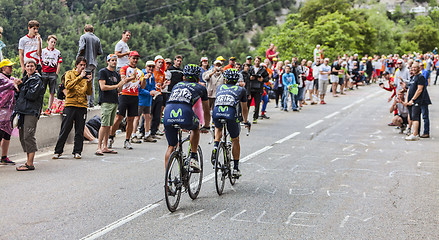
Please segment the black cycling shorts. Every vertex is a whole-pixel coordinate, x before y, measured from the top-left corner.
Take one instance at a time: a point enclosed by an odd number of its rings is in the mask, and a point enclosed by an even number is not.
[[[173,126],[178,125],[183,129],[190,130],[194,130],[199,128],[200,122],[197,116],[193,111],[191,106],[187,104],[179,103],[168,103],[164,109],[163,124],[165,129],[165,133],[169,146],[176,146],[178,142],[178,129]]]
[[[220,119],[226,119],[227,123],[226,124],[227,129],[229,132],[231,138],[235,138],[239,136],[240,132],[240,125],[238,120],[236,116],[236,110],[234,107],[226,106],[215,106],[213,109],[213,121],[215,125],[216,128],[221,128],[224,126],[220,123]]]

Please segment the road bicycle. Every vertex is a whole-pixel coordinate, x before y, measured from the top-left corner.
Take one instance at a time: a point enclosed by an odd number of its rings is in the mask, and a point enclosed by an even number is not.
[[[232,163],[231,165],[232,160],[231,156],[232,152],[232,143],[230,139],[229,134],[226,127],[227,123],[227,119],[219,119],[219,121],[222,125],[223,133],[216,152],[214,161],[215,179],[215,184],[218,195],[222,195],[224,189],[226,178],[228,178],[232,187],[236,182],[239,177],[232,174]],[[250,134],[251,125],[247,125],[248,129],[247,136]]]
[[[183,131],[180,126],[180,125],[176,124],[172,127],[178,129],[178,144],[175,150],[171,153],[166,167],[165,180],[165,198],[167,206],[170,212],[176,211],[181,197],[181,193],[187,191],[191,199],[195,200],[200,192],[203,175],[203,154],[200,146],[198,146],[198,157],[200,170],[195,170],[190,167],[190,135],[183,139],[182,134]]]

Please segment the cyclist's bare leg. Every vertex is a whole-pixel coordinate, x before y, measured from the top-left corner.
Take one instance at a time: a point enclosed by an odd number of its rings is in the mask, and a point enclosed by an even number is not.
[[[200,135],[200,130],[198,129],[191,131],[190,141],[191,145],[191,152],[193,153],[197,153],[199,141]]]
[[[239,160],[240,158],[240,149],[239,136],[235,138],[232,138],[232,152],[233,160]]]
[[[219,142],[221,140],[222,134],[222,128],[215,128],[215,138],[214,140],[215,142]]]

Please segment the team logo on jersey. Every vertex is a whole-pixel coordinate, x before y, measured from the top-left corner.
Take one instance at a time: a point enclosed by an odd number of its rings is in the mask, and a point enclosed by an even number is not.
[[[228,111],[228,106],[219,106],[219,110],[220,112],[224,112]]]
[[[233,86],[229,87],[226,85],[222,85],[220,88],[220,90],[227,89],[225,90],[232,89],[235,91],[238,89],[238,86]]]
[[[173,110],[175,109],[171,110],[170,117],[172,117],[176,118],[180,116],[182,116],[182,110],[180,107],[177,111]]]

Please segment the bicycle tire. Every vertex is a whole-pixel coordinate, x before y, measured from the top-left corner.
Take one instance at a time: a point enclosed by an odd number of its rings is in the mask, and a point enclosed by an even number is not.
[[[174,212],[177,208],[181,197],[181,193],[183,185],[182,178],[182,169],[179,152],[175,151],[170,155],[168,162],[165,173],[165,184],[164,188],[165,192],[165,198],[167,207],[170,212]],[[175,174],[175,176],[172,175],[173,171]]]
[[[227,158],[227,173],[230,183],[232,186],[235,185],[236,181],[236,178],[233,176],[232,171],[232,160],[229,158]],[[231,152],[230,154],[232,154]]]
[[[197,149],[198,155],[199,164],[200,168],[200,172],[199,173],[195,173],[191,171],[189,174],[188,193],[191,199],[196,199],[200,192],[201,187],[202,183],[203,175],[203,156],[202,151],[200,146],[198,144],[198,151]],[[192,180],[195,180],[193,183]]]
[[[225,150],[225,145],[221,142],[218,147],[218,148],[215,159],[215,184],[218,195],[222,195],[224,189],[226,173],[225,164],[227,156]]]

